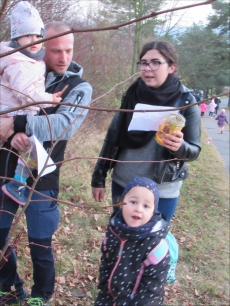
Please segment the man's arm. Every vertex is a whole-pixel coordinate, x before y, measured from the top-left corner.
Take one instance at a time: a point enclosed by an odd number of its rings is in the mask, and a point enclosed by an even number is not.
[[[23,116],[17,116],[15,120],[14,127],[15,132],[25,132],[28,136],[35,135],[39,140],[43,141],[51,141],[50,125],[52,128],[52,139],[55,140],[68,128],[73,121],[75,121],[74,123],[64,135],[61,139],[66,140],[70,138],[80,126],[87,115],[88,111],[77,107],[75,108],[71,106],[61,105],[55,114],[48,115],[50,126],[46,116],[35,116],[31,115]],[[92,87],[88,82],[84,82],[72,89],[63,102],[69,102],[75,104],[86,106],[90,103],[92,94]]]

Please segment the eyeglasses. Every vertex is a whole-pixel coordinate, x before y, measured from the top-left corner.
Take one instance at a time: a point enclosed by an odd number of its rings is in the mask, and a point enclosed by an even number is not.
[[[148,65],[150,69],[150,70],[154,71],[158,70],[161,64],[164,64],[168,62],[166,61],[161,61],[153,60],[149,62],[143,61],[137,62],[137,66],[140,71],[144,71],[147,67]]]

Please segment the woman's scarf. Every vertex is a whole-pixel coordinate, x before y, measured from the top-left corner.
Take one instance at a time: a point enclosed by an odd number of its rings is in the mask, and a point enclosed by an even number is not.
[[[115,232],[119,235],[119,237],[130,240],[137,240],[142,239],[149,235],[158,221],[159,221],[163,218],[162,217],[161,213],[157,212],[153,215],[149,222],[141,226],[137,227],[129,227],[124,220],[122,214],[122,210],[120,210],[110,219],[110,224]]]
[[[153,105],[162,106],[168,106],[173,107],[182,95],[182,85],[178,77],[174,75],[169,74],[165,82],[160,87],[155,89],[147,86],[141,78],[139,78],[132,84],[124,95],[122,99],[122,103],[120,109],[127,109],[134,110],[137,103]],[[126,148],[136,149],[141,147],[148,143],[155,134],[155,131],[128,131],[128,127],[132,119],[133,113],[122,113],[122,111],[119,115],[117,130],[115,141],[116,145]]]
[[[43,58],[45,54],[45,51],[42,47],[42,49],[37,52],[38,53],[33,53],[26,49],[20,50],[19,52],[27,56],[28,57],[37,61],[39,60],[43,60]],[[11,40],[9,46],[10,47],[15,49],[16,48],[22,47],[16,42]]]

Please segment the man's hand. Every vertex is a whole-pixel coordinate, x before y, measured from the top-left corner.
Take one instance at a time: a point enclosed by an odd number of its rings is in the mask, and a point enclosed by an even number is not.
[[[18,133],[12,138],[11,142],[11,146],[15,149],[20,152],[22,152],[26,150],[30,143],[30,141],[28,137],[25,133]]]
[[[98,188],[92,187],[92,190],[93,196],[96,202],[102,202],[104,200],[105,188]]]
[[[0,138],[3,140],[5,140],[9,138],[14,132],[13,117],[7,117],[9,118],[1,117],[0,118]]]

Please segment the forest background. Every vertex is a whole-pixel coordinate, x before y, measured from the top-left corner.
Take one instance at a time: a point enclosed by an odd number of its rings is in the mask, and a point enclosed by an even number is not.
[[[183,21],[183,11],[175,18],[175,12],[171,12],[114,30],[75,33],[74,60],[84,67],[84,78],[93,85],[93,107],[102,108],[119,108],[122,94],[137,76],[130,78],[136,71],[136,64],[140,50],[143,44],[154,39],[166,39],[175,46],[178,54],[179,77],[187,87],[203,92],[203,97],[221,94],[229,90],[229,2],[220,0],[212,2],[213,14],[203,23],[181,26],[179,21]],[[219,157],[214,147],[206,144],[206,133],[202,129],[202,153],[197,161],[189,165],[190,177],[184,185],[177,215],[172,223],[172,230],[180,244],[180,259],[178,267],[178,286],[166,288],[165,305],[181,306],[204,305],[229,305],[229,278],[228,274],[229,252],[228,212],[229,194],[229,177],[224,168],[219,162]],[[53,301],[55,305],[92,305],[97,293],[97,281],[101,242],[111,209],[111,200],[109,188],[110,180],[108,176],[106,199],[99,205],[93,201],[90,186],[91,175],[104,138],[106,130],[114,112],[102,112],[91,110],[83,125],[69,142],[65,156],[65,162],[62,167],[60,193],[62,217],[58,231],[54,235],[54,250],[57,268],[56,287]],[[185,1],[173,0],[169,1],[159,0],[152,1],[138,0],[100,0],[97,9],[87,1],[87,11],[82,6],[82,1],[70,0],[35,0],[31,2],[38,8],[44,23],[54,20],[62,20],[74,29],[98,29],[123,23],[149,14],[180,6],[189,5],[198,1]],[[19,260],[19,270],[29,292],[32,279],[30,258],[24,219],[22,219],[15,233],[15,238],[21,235],[15,246]],[[1,0],[1,27],[0,40],[9,40],[10,36],[9,16],[12,8],[18,1]],[[212,159],[213,165],[209,166]]]
[[[173,43],[178,53],[178,62],[180,77],[183,83],[190,88],[199,90],[204,93],[204,97],[222,93],[224,86],[229,86],[229,1],[219,0],[206,6],[212,6],[213,14],[202,23],[196,24],[197,16],[194,16],[194,23],[187,26],[183,19],[186,9],[178,12],[171,12],[141,21],[116,30],[97,32],[75,33],[74,60],[84,66],[84,77],[94,86],[94,97],[98,97],[116,84],[126,79],[136,72],[136,63],[143,44],[157,38],[165,39]],[[62,20],[74,29],[95,28],[101,28],[123,23],[149,14],[167,9],[193,4],[202,1],[160,0],[151,1],[141,0],[102,0],[98,1],[56,0],[33,0],[32,2],[38,9],[45,24],[51,20]],[[1,27],[0,40],[6,40],[10,38],[10,13],[17,0],[2,0],[2,9],[0,13],[1,21]],[[119,107],[121,95],[129,84],[124,84],[114,90],[114,95],[108,102],[109,106],[115,105]]]

